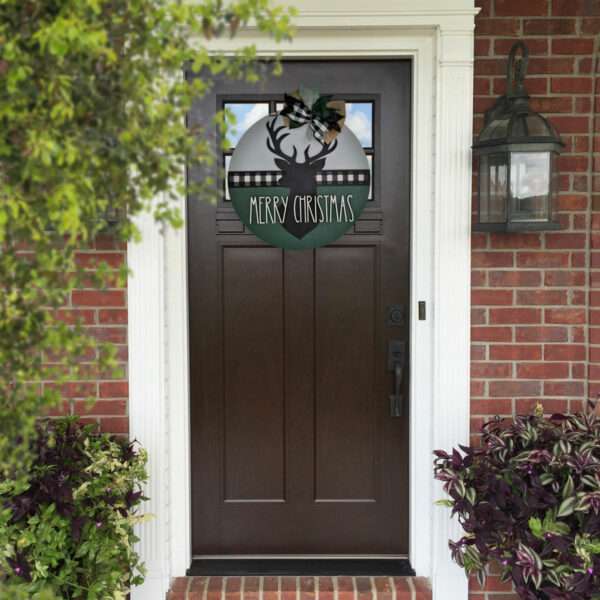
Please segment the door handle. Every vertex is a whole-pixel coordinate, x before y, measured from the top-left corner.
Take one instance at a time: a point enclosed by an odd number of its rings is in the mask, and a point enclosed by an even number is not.
[[[390,415],[393,417],[399,417],[403,416],[403,397],[402,390],[406,342],[399,340],[390,340],[388,346],[388,371],[393,372],[393,393],[389,395],[390,407]]]
[[[399,417],[403,416],[403,394],[402,396],[401,391],[403,376],[403,368],[398,362],[394,369],[394,393],[389,396],[390,402],[390,414],[394,417]]]

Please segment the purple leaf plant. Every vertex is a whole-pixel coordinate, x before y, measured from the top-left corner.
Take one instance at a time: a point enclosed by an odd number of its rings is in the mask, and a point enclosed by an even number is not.
[[[437,503],[449,507],[462,526],[465,534],[458,540],[449,542],[453,560],[483,584],[489,563],[499,563],[503,581],[512,581],[520,598],[528,600],[600,600],[600,418],[591,412],[587,414],[541,416],[540,411],[533,415],[516,417],[510,421],[497,418],[482,427],[481,447],[460,446],[449,453],[441,450],[435,451],[434,470],[436,479],[441,481],[448,498]]]

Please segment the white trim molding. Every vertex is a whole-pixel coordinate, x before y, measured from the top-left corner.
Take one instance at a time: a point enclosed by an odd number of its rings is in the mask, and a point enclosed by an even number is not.
[[[170,490],[167,476],[170,462],[168,452],[169,429],[167,415],[166,377],[167,367],[165,360],[165,283],[164,276],[165,254],[165,240],[150,214],[143,214],[136,220],[143,237],[141,244],[128,244],[128,265],[134,274],[128,278],[128,313],[129,383],[130,400],[129,405],[130,437],[141,443],[149,452],[148,473],[150,478],[145,492],[150,499],[143,504],[143,511],[154,518],[137,527],[137,533],[141,540],[138,549],[145,563],[148,575],[145,583],[134,591],[134,598],[151,600],[156,599],[164,600],[166,593],[159,593],[168,586],[170,577],[169,554],[163,550],[168,539],[170,526],[168,508],[170,501]]]
[[[447,510],[433,505],[442,492],[432,479],[432,450],[469,442],[470,224],[473,50],[474,0],[371,0],[369,11],[360,10],[359,0],[298,0],[294,3],[300,10],[294,42],[280,47],[249,28],[232,41],[219,42],[218,50],[254,43],[262,56],[281,51],[284,57],[338,58],[410,58],[413,63],[412,199],[411,286],[411,353],[410,560],[418,575],[431,578],[434,600],[468,600],[467,577],[451,562],[447,541],[460,535],[456,524],[450,520]],[[143,241],[128,247],[128,261],[133,273],[129,282],[130,434],[144,444],[151,457],[146,509],[156,517],[140,527],[139,550],[149,569],[146,583],[133,591],[132,600],[164,600],[171,577],[183,576],[191,560],[190,543],[191,519],[190,503],[187,268],[186,230],[161,232],[148,215],[138,219]],[[427,302],[427,319],[417,321],[417,302]]]
[[[437,80],[437,104],[434,242],[434,297],[433,342],[434,364],[432,421],[434,448],[450,449],[460,443],[467,445],[469,439],[470,387],[470,308],[471,270],[470,266],[471,196],[471,166],[473,75],[472,59],[467,58],[473,47],[473,36],[462,32],[441,30],[438,37],[439,58]],[[458,523],[450,521],[446,510],[433,509],[433,534],[432,571],[431,576],[435,600],[445,598],[468,600],[468,589],[466,578],[451,561],[447,540],[460,538]],[[434,496],[443,497],[441,486],[434,485]]]

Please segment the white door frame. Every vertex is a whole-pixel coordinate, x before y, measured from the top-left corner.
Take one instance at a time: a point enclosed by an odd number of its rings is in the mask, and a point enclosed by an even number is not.
[[[254,43],[264,56],[281,50],[288,57],[360,58],[407,57],[413,60],[411,323],[410,560],[418,575],[431,578],[435,600],[468,600],[467,580],[450,559],[447,540],[460,534],[446,509],[433,506],[442,493],[432,477],[432,450],[469,442],[470,259],[472,103],[474,0],[394,0],[371,0],[369,12],[353,8],[361,4],[358,0],[301,0],[294,43],[279,46],[249,29],[230,42],[222,42],[219,50]],[[143,241],[128,246],[128,261],[133,273],[129,280],[129,339],[130,433],[150,451],[147,511],[155,517],[139,527],[139,550],[148,570],[146,583],[133,591],[133,600],[164,600],[171,577],[184,576],[191,559],[187,286],[187,246],[185,229],[162,232],[147,214],[138,220]],[[417,302],[427,302],[427,319],[417,320]]]

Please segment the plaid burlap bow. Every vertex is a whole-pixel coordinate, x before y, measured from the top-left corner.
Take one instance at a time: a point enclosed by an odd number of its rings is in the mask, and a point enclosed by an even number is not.
[[[316,101],[307,103],[301,92],[284,95],[284,107],[279,114],[285,119],[287,125],[292,129],[308,124],[312,131],[315,138],[321,143],[328,144],[340,133],[345,117],[345,103],[341,101],[332,101],[332,95],[322,96],[315,93]]]

